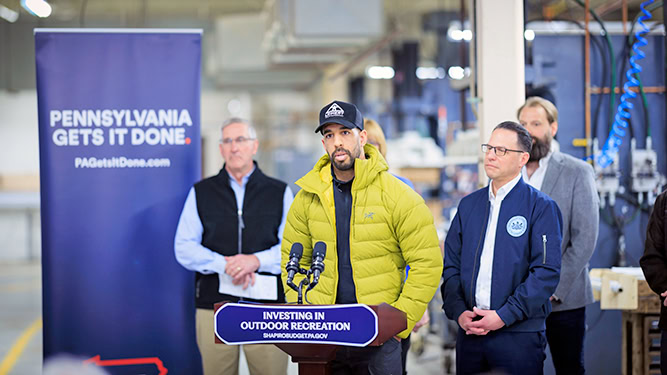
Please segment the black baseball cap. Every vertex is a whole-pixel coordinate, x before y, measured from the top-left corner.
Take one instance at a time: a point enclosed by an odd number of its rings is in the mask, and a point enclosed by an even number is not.
[[[322,108],[319,115],[319,125],[315,131],[316,133],[321,131],[323,127],[329,124],[339,124],[351,129],[358,128],[359,130],[363,130],[363,118],[361,113],[357,107],[353,104],[341,101],[333,101]]]

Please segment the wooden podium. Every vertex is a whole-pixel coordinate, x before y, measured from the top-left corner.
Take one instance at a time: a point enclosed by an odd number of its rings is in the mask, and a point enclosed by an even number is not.
[[[318,375],[330,375],[330,362],[335,358],[338,345],[315,344],[278,343],[274,344],[292,357],[292,361],[299,364],[299,374]],[[378,305],[372,305],[368,306],[378,315],[378,333],[376,339],[368,346],[377,346],[381,345],[386,341],[407,328],[407,322],[405,313],[385,303]]]
[[[292,357],[292,361],[298,364],[299,374],[318,375],[326,375],[330,374],[331,367],[330,363],[336,356],[336,351],[340,345],[335,344],[304,342],[294,342],[294,340],[272,340],[271,342]],[[382,344],[407,328],[407,322],[405,313],[385,303],[384,304],[367,306],[377,317],[377,333],[374,338],[367,346],[378,346]],[[322,305],[264,305],[268,308],[285,307],[303,307],[307,306],[316,308],[319,307],[341,307],[346,305],[336,305],[332,306]],[[225,303],[215,304],[216,316],[217,320],[217,313]],[[216,343],[222,343],[218,336],[216,331]]]

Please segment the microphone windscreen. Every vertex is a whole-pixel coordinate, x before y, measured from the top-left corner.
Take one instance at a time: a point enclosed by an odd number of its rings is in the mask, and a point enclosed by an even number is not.
[[[303,253],[303,245],[297,242],[292,245],[289,257],[290,257],[290,259],[297,257],[295,258],[301,258]]]
[[[325,258],[326,250],[326,243],[322,241],[318,241],[317,243],[316,241],[313,251],[313,257],[320,255],[323,258]]]

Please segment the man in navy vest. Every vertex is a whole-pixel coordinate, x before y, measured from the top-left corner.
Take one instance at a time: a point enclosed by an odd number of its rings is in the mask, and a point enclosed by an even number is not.
[[[239,346],[229,346],[215,343],[214,332],[214,303],[225,301],[235,302],[241,300],[269,303],[284,303],[284,293],[280,277],[281,243],[286,216],[293,199],[293,194],[285,182],[265,176],[252,159],[259,147],[256,132],[249,123],[233,117],[222,125],[222,137],[219,148],[225,164],[217,175],[200,181],[190,190],[181,215],[175,238],[175,252],[178,262],[189,270],[196,271],[196,330],[198,346],[202,356],[204,374],[238,374]],[[273,345],[243,345],[251,375],[286,374],[288,356]],[[256,278],[264,278],[273,288],[253,289]]]
[[[488,186],[473,193],[462,199],[445,240],[444,282],[441,289],[444,303],[443,307],[448,318],[457,321],[460,327],[456,344],[456,374],[474,374],[492,371],[499,371],[514,374],[542,374],[545,355],[545,320],[551,309],[550,298],[558,286],[561,258],[562,217],[557,204],[546,195],[523,182],[520,171],[528,161],[532,143],[531,135],[519,124],[507,121],[500,124],[495,128],[488,143],[482,145],[485,171],[491,180]]]

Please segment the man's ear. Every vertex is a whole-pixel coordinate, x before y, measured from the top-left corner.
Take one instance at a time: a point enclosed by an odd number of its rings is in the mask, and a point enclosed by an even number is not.
[[[550,124],[551,134],[554,138],[557,133],[558,129],[558,123],[559,122],[555,121]]]
[[[520,161],[521,165],[521,168],[526,165],[530,158],[530,154],[527,152],[523,152],[521,155]]]
[[[258,149],[258,145],[259,143],[257,139],[256,139],[252,141],[253,143],[253,149],[252,154],[255,155],[257,154]]]
[[[362,130],[359,132],[359,136],[362,148],[367,143],[368,137],[366,130]]]

